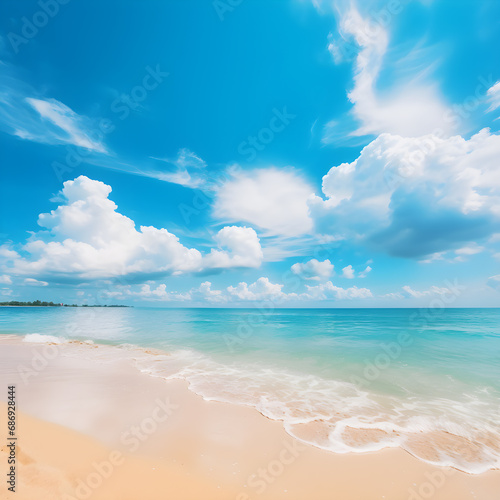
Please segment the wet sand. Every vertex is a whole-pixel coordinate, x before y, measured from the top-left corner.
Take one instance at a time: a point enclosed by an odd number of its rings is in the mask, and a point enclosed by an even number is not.
[[[2,382],[0,421],[3,436],[0,457],[0,468],[3,479],[7,477],[7,386],[16,384],[17,420],[16,493],[8,493],[6,480],[0,490],[0,498],[35,499],[71,499],[142,500],[171,498],[176,500],[199,499],[239,500],[262,499],[324,500],[425,499],[460,500],[464,499],[497,500],[500,496],[500,471],[494,470],[476,476],[448,468],[429,465],[399,449],[386,449],[378,452],[358,454],[334,454],[303,443],[287,435],[280,422],[268,420],[252,408],[205,400],[190,391],[183,381],[167,381],[140,373],[128,359],[110,358],[101,354],[111,348],[75,343],[56,346],[24,343],[14,336],[0,339],[0,371]]]

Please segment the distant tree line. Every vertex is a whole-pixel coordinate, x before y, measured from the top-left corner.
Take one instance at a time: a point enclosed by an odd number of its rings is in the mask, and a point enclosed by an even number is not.
[[[68,304],[58,303],[36,300],[37,301],[28,302],[18,301],[0,302],[0,306],[24,306],[47,307],[131,307],[124,305],[87,305],[87,304],[80,306],[76,304]]]
[[[30,302],[14,301],[4,302],[0,302],[0,305],[5,306],[52,306],[50,307],[56,306],[60,306],[63,304],[57,303],[43,301],[37,300],[36,301]]]

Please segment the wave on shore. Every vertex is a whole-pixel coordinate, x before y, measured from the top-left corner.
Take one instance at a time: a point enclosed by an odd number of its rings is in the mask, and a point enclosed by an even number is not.
[[[24,336],[25,342],[70,343],[78,355],[87,355],[104,360],[129,358],[141,372],[156,377],[185,380],[192,391],[209,401],[217,401],[250,406],[269,419],[281,421],[289,434],[302,441],[335,453],[362,452],[374,451],[389,447],[400,447],[421,460],[436,465],[449,466],[474,474],[500,468],[500,431],[498,399],[485,388],[478,387],[473,392],[447,399],[418,397],[410,394],[405,397],[379,393],[348,382],[329,379],[307,374],[262,366],[255,363],[224,364],[216,362],[207,355],[191,350],[177,350],[170,352],[124,344],[118,346],[98,345],[99,349],[87,350],[92,341],[70,341],[46,335],[33,334]]]

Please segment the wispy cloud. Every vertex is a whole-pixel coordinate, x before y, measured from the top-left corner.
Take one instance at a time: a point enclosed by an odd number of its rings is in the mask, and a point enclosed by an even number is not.
[[[4,63],[0,79],[1,88],[0,95],[0,130],[25,140],[51,145],[74,145],[98,153],[107,153],[106,147],[98,137],[94,137],[97,127],[93,120],[77,113],[68,106],[54,98],[43,96],[35,89],[26,83],[14,76],[12,68]]]
[[[160,180],[192,188],[198,188],[203,187],[207,179],[207,175],[205,171],[206,165],[205,161],[188,149],[183,148],[179,150],[177,158],[162,158],[150,157],[151,159],[166,163],[172,166],[174,170],[166,172],[155,171],[153,176]]]
[[[84,117],[80,116],[67,106],[55,99],[44,99],[26,98],[25,101],[35,109],[38,113],[43,122],[48,122],[47,125],[53,124],[56,128],[56,132],[52,132],[52,136],[34,134],[28,130],[22,131],[18,130],[17,135],[23,138],[33,140],[40,142],[49,142],[53,140],[74,145],[98,152],[105,153],[106,149],[102,143],[97,140],[91,139],[89,127],[85,122],[89,120]],[[45,130],[51,130],[48,125]],[[57,133],[59,128],[61,132]]]
[[[348,93],[348,98],[352,104],[350,116],[339,121],[331,121],[325,126],[323,142],[328,143],[336,141],[347,136],[351,138],[366,135],[377,135],[384,132],[395,133],[406,136],[417,136],[430,133],[438,129],[447,135],[454,129],[447,118],[448,108],[438,89],[437,83],[429,81],[428,74],[429,60],[421,60],[420,69],[416,64],[417,54],[410,58],[407,53],[400,61],[389,61],[388,50],[390,41],[389,24],[397,18],[398,12],[385,12],[385,19],[390,20],[383,23],[359,11],[354,2],[341,2],[336,11],[338,19],[338,33],[330,35],[328,48],[337,64],[344,61],[346,53],[354,55],[354,64],[353,87]],[[407,73],[406,78],[395,82],[382,91],[377,88],[379,77],[384,65],[389,62],[393,68],[411,64],[413,70]],[[420,48],[417,52],[421,54]]]
[[[500,81],[497,81],[494,85],[489,88],[487,92],[487,97],[490,104],[488,111],[493,111],[499,108],[500,108]]]
[[[1,62],[4,70],[0,75],[0,130],[24,140],[55,146],[75,146],[87,151],[69,149],[68,154],[71,158],[71,162],[63,158],[52,163],[58,177],[63,181],[62,174],[72,173],[74,161],[151,178],[192,188],[205,188],[207,184],[206,162],[195,153],[186,148],[180,148],[176,158],[164,158],[148,157],[133,161],[109,149],[104,140],[109,131],[103,132],[101,119],[95,119],[79,114],[62,102],[54,98],[43,95],[30,85],[15,76],[14,68]]]

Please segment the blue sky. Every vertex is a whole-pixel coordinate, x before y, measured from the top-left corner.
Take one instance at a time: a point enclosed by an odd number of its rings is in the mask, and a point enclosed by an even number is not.
[[[500,295],[500,62],[498,58],[500,6],[497,1],[398,0],[366,2],[309,0],[269,1],[251,0],[116,2],[7,1],[0,6],[0,159],[2,166],[1,201],[0,292],[4,300],[42,299],[75,303],[121,303],[160,306],[257,306],[269,303],[276,307],[395,307],[498,306]]]

